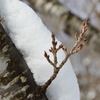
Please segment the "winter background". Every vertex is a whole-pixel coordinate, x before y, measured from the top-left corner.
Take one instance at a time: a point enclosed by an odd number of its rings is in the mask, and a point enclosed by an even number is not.
[[[44,25],[41,20],[32,9],[25,4],[21,2],[18,0],[0,0],[0,16],[2,16],[3,17],[5,21],[4,20],[3,26],[13,42],[16,46],[23,56],[28,66],[33,74],[35,80],[38,85],[43,85],[49,79],[52,74],[53,70],[53,67],[49,64],[48,63],[43,55],[44,51],[44,50],[50,55],[50,59],[53,60],[52,54],[48,51],[48,50],[51,45],[51,33]],[[80,100],[80,95],[79,88],[76,77],[69,60],[65,63],[63,67],[60,71],[55,80],[50,85],[47,89],[46,94],[49,100]],[[65,55],[61,50],[57,53],[57,57],[58,61],[57,66],[59,66],[59,65],[64,58],[65,56]],[[9,81],[6,86],[1,86],[1,88],[5,90],[4,88],[6,87],[8,89],[10,85]],[[59,46],[61,44],[58,40],[57,42]],[[10,99],[15,97],[8,97]],[[5,100],[7,99],[3,99],[1,100]],[[1,95],[1,97],[0,100],[2,97]],[[1,65],[0,67],[2,67]],[[3,92],[2,90],[1,92]],[[1,63],[2,65],[2,62]],[[27,100],[27,97],[26,98]]]
[[[100,98],[100,66],[100,54],[98,54],[92,50],[88,47],[86,46],[83,50],[76,54],[70,57],[73,67],[77,76],[80,87],[81,93],[81,100],[99,100]],[[99,31],[100,29],[100,1],[98,0],[59,0],[64,6],[69,8],[70,11],[79,17],[84,20],[85,19],[87,18],[90,19],[91,24],[97,28]],[[51,31],[55,33],[57,38],[63,43],[65,44],[65,45],[68,49],[71,48],[74,42],[74,41],[73,37],[72,37],[65,35],[65,33],[57,28],[56,29],[55,23],[53,23],[52,19],[50,17],[38,12],[37,13],[42,19],[44,23]],[[24,2],[26,3],[30,5],[28,2]],[[22,0],[24,1],[26,0]]]
[[[97,53],[92,50],[88,47],[85,47],[83,50],[76,54],[70,57],[72,64],[77,76],[79,82],[81,93],[81,100],[99,100],[100,98],[100,66],[100,54]],[[84,20],[85,18],[90,19],[91,24],[99,30],[100,30],[100,0],[59,0],[59,2],[60,2],[65,6],[73,13],[79,17]],[[57,38],[61,41],[69,48],[73,45],[74,40],[73,38],[68,36],[64,34],[64,32],[56,28],[55,24],[52,22],[50,21],[53,20],[49,17],[41,13],[37,12],[37,13],[42,19],[45,24],[49,29],[55,33]]]

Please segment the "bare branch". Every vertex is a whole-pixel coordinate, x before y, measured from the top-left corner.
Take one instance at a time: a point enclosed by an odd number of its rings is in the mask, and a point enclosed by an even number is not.
[[[44,55],[48,62],[53,66],[54,66],[54,63],[49,59],[49,55],[47,55],[47,54],[44,50]]]
[[[52,45],[51,49],[48,50],[53,54],[54,60],[53,62],[51,61],[49,57],[51,57],[45,52],[44,51],[44,55],[48,62],[53,66],[54,70],[53,74],[47,82],[42,86],[41,85],[41,90],[42,92],[46,92],[46,90],[48,87],[56,77],[58,73],[63,66],[67,61],[69,57],[73,54],[78,52],[78,51],[82,50],[83,46],[84,46],[83,43],[84,42],[88,41],[86,40],[88,39],[83,37],[84,34],[87,30],[87,28],[89,21],[85,21],[84,23],[83,21],[83,26],[81,31],[80,32],[79,37],[76,32],[75,37],[76,41],[74,45],[68,54],[67,49],[68,48],[65,48],[62,44],[57,47],[57,41],[56,41],[54,33],[53,32],[51,38],[52,36]],[[65,57],[59,65],[57,66],[58,61],[57,60],[57,53],[61,48],[65,54]]]
[[[81,32],[80,30],[80,35],[78,37],[76,32],[74,39],[75,37],[76,41],[74,45],[70,51],[70,54],[72,54],[76,53],[82,49],[83,47],[82,41],[83,42],[87,42],[87,38],[84,38],[83,36],[86,31],[87,31],[87,27],[89,23],[88,19],[87,21],[83,22],[83,26]],[[81,45],[80,46],[80,44],[81,44]]]

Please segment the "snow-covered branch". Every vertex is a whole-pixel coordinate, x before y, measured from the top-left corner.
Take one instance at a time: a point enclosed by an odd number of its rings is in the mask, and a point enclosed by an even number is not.
[[[51,82],[52,84],[48,83],[50,84],[46,91],[47,98],[43,100],[47,100],[48,97],[49,100],[80,100],[80,95],[79,88],[76,76],[71,65],[70,60],[66,61],[68,59],[67,54],[65,57],[65,54],[59,49],[63,49],[64,52],[66,52],[66,50],[57,39],[56,40],[53,34],[52,37],[52,46],[54,46],[50,49],[51,53],[46,51],[48,50],[50,45],[51,45],[51,39],[50,37],[52,33],[46,28],[42,21],[34,11],[28,6],[22,2],[18,0],[0,0],[0,14],[5,21],[2,23],[9,36],[17,48],[23,56],[24,59],[27,65],[31,72],[30,72],[30,76],[28,75],[25,76],[32,77],[32,75],[31,73],[33,73],[33,76],[37,86],[34,88],[33,85],[32,85],[28,88],[32,89],[31,88],[35,89],[36,90],[34,91],[31,90],[33,94],[28,96],[27,98],[31,98],[31,96],[34,100],[39,100],[39,97],[41,100],[44,96],[45,97],[45,92],[38,91],[44,86],[52,74],[53,73],[53,69],[55,69],[55,76],[53,76],[54,78],[52,78]],[[21,74],[23,73],[19,73],[15,78],[14,80],[17,79],[19,80],[20,79],[22,82],[26,82],[26,77],[24,81],[23,77],[19,78]],[[13,59],[12,60],[13,66],[20,63],[20,57],[17,62],[16,59],[17,58]],[[44,58],[43,54],[44,50],[47,52]],[[9,53],[11,53],[11,57],[14,57],[13,52],[10,51]],[[53,57],[49,59],[49,55],[51,56],[53,53]],[[60,46],[56,48],[57,43]],[[61,64],[57,61],[62,61]],[[21,67],[23,65],[22,64],[18,65]],[[59,64],[58,69],[57,68],[58,62]],[[36,99],[34,97],[34,92],[36,95],[35,94]],[[45,57],[48,61],[48,62],[45,60]],[[56,74],[59,77],[56,77],[55,79]],[[30,82],[30,84],[32,84],[34,83]],[[5,86],[5,84],[3,88],[4,90]],[[62,70],[57,70],[60,69],[61,69],[62,67]],[[53,62],[53,58],[54,56],[54,60]],[[52,82],[52,79],[53,80],[55,81]],[[40,95],[43,93],[44,95]],[[7,84],[9,85],[8,81]],[[24,83],[22,84],[25,84],[26,87],[26,84]],[[16,97],[16,93],[15,96],[13,97]],[[18,56],[17,53],[16,56]],[[53,67],[50,66],[54,65],[53,66]],[[12,66],[11,69],[13,69]],[[22,68],[26,68],[24,67],[22,67]],[[18,68],[17,71],[19,71]],[[56,73],[60,72],[59,73],[59,74]],[[37,87],[38,84],[39,87]],[[24,89],[22,88],[21,88],[22,90]],[[30,92],[29,90],[28,94]],[[50,64],[48,63],[49,62],[50,62]],[[74,82],[74,86],[73,84]]]
[[[38,87],[29,68],[28,67],[22,55],[17,49],[13,43],[11,39],[7,34],[1,24],[0,22],[0,100],[13,100],[17,99],[20,100],[22,99],[27,100],[31,99],[29,100],[41,100],[41,97],[44,100],[48,100],[44,93],[40,94],[39,90],[38,92]],[[41,95],[37,97],[37,94],[39,94]]]

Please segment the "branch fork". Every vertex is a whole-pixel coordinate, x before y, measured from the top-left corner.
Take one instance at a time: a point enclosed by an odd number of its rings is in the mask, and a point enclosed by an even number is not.
[[[87,31],[87,27],[89,23],[88,19],[87,21],[83,22],[83,26],[81,31],[80,32],[79,37],[76,32],[74,39],[75,37],[75,41],[76,40],[74,45],[68,54],[67,49],[66,47],[65,49],[65,46],[61,44],[57,47],[57,41],[56,41],[54,33],[53,32],[51,37],[52,39],[52,47],[48,50],[52,53],[54,60],[52,61],[50,60],[50,56],[48,55],[46,51],[44,51],[44,56],[49,63],[53,66],[54,70],[53,74],[45,84],[41,86],[41,90],[42,92],[46,92],[46,90],[48,87],[56,77],[60,70],[67,61],[69,57],[73,54],[78,52],[83,49],[84,45],[83,42],[86,42],[87,40],[88,39],[83,37],[83,36],[86,31]],[[58,61],[57,58],[57,53],[61,48],[65,54],[65,57],[59,65],[57,66]]]

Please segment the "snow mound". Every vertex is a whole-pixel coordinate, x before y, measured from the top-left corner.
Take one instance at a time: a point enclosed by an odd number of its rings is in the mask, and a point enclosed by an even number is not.
[[[53,67],[48,63],[44,57],[44,51],[48,51],[51,45],[51,33],[44,25],[41,20],[33,10],[28,6],[22,2],[18,0],[0,0],[0,14],[5,20],[5,22],[3,24],[4,27],[7,32],[16,46],[20,51],[23,55],[26,62],[34,75],[35,80],[38,85],[43,85],[49,78],[52,75],[53,71]],[[50,100],[80,100],[80,96],[79,89],[76,77],[69,59],[66,64],[64,66],[59,73],[57,77],[52,83],[47,90],[47,93],[46,93],[49,99]],[[58,60],[59,62],[62,61],[65,56],[63,52],[61,51],[59,51],[58,56]],[[51,59],[53,59],[52,55],[49,52],[46,52],[50,55],[51,55]],[[58,43],[60,44],[59,40]]]

